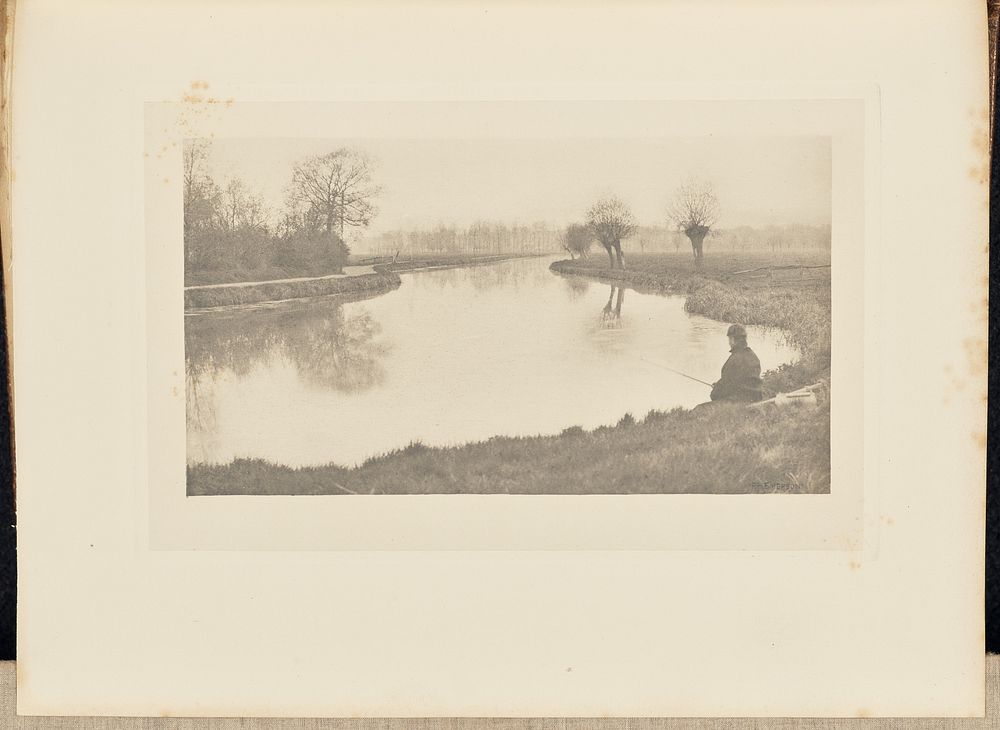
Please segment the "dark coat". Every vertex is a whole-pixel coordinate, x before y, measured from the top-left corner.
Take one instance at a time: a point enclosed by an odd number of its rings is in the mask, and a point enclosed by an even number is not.
[[[760,377],[760,361],[753,351],[745,345],[738,345],[732,348],[730,357],[723,366],[720,380],[715,383],[711,392],[711,400],[718,401],[756,402],[762,399],[762,385]]]

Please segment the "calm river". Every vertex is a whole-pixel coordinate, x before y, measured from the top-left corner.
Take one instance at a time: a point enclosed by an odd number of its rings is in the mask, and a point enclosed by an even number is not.
[[[238,312],[186,316],[187,462],[226,463],[237,457],[253,457],[291,466],[333,463],[349,466],[418,440],[428,445],[455,445],[499,435],[555,434],[570,426],[594,427],[615,423],[627,412],[640,419],[650,410],[692,406],[707,399],[709,388],[648,362],[656,361],[711,383],[728,355],[726,324],[684,312],[684,298],[642,294],[550,272],[552,257],[517,260],[474,267],[402,274],[401,288],[375,298],[349,304],[327,299]],[[796,359],[798,353],[783,342],[780,335],[749,327],[749,343],[766,370]]]

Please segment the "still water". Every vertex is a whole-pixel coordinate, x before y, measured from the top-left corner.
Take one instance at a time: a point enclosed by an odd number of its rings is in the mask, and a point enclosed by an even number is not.
[[[190,315],[185,318],[187,385],[187,462],[225,463],[242,456],[293,466],[333,463],[349,466],[416,441],[437,446],[461,444],[500,435],[554,434],[569,426],[595,427],[615,423],[627,412],[639,419],[650,410],[690,407],[708,399],[709,388],[652,363],[660,363],[712,383],[728,355],[726,324],[684,312],[684,298],[643,294],[584,279],[557,275],[547,268],[556,257],[517,260],[481,266],[403,274],[399,289],[365,301],[345,303],[331,298],[242,311]],[[748,327],[749,343],[766,370],[798,358],[779,333]]]

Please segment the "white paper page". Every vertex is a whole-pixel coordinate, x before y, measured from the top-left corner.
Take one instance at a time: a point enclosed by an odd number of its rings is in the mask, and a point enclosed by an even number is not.
[[[983,537],[986,370],[987,64],[985,10],[970,2],[567,4],[288,4],[69,2],[30,0],[17,8],[12,108],[13,336],[19,543],[18,704],[24,714],[374,716],[967,716],[983,711]],[[536,164],[533,184],[545,201],[544,156],[585,139],[634,154],[638,171],[654,140],[675,156],[714,139],[751,158],[753,148],[793,139],[829,154],[809,170],[828,170],[827,202],[811,223],[830,226],[832,324],[829,487],[817,494],[720,493],[416,494],[193,496],[184,483],[193,445],[185,423],[185,331],[184,146],[189,139],[244,140],[239,165],[287,140],[351,140],[381,156],[384,183],[418,145],[442,140],[460,162],[499,144],[484,168]],[[263,403],[291,366],[251,358],[258,380],[232,368],[214,386],[229,409]],[[495,402],[485,426],[469,416],[440,438],[475,441],[476,427],[505,436],[504,402]],[[393,303],[421,273],[411,273],[396,293],[344,312],[375,313],[391,335]],[[662,316],[661,301],[629,288],[623,317]],[[315,404],[334,395],[312,389],[288,416],[326,424]],[[283,431],[280,408],[259,421],[298,450],[306,430]],[[505,210],[501,190],[470,198],[461,211]],[[244,454],[248,443],[219,427],[213,449]],[[619,180],[640,202],[656,171]],[[280,464],[316,466],[327,453],[295,450]],[[567,156],[547,168],[578,184]],[[463,188],[430,179],[411,194]],[[359,460],[386,443],[359,439]],[[379,201],[384,219],[393,215],[391,189]],[[526,358],[551,342],[541,337],[523,348]],[[506,407],[523,396],[512,377]],[[788,180],[816,180],[793,166]],[[444,391],[463,392],[460,372]],[[535,312],[524,331],[549,321]],[[545,269],[531,281],[551,286]]]

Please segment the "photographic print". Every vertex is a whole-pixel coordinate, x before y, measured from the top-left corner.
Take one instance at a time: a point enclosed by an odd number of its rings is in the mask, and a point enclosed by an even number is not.
[[[986,58],[981,5],[928,3],[902,14],[897,3],[580,4],[305,3],[301,4],[87,4],[37,0],[18,7],[11,85],[12,375],[18,486],[18,687],[18,713],[43,716],[482,718],[932,717],[981,715],[985,242]],[[70,594],[87,610],[65,610]]]
[[[830,493],[830,443],[832,148],[829,136],[704,136],[697,137],[599,138],[189,138],[182,142],[187,495],[660,494]]]

